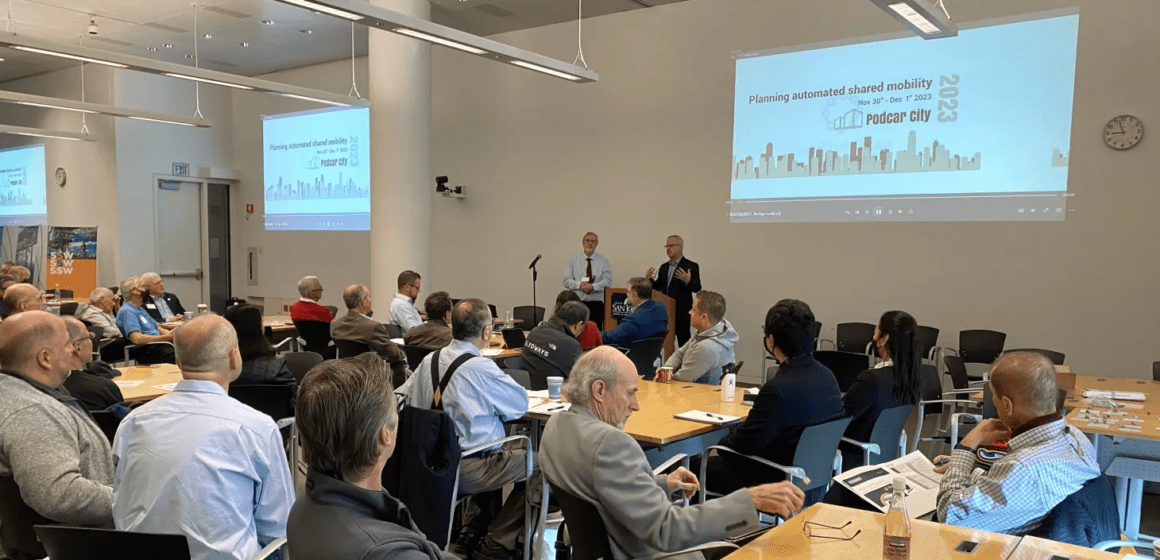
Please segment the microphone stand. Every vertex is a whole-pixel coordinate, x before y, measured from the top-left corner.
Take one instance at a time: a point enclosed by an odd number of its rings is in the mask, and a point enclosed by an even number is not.
[[[532,317],[534,323],[535,321],[538,309],[536,297],[537,291],[538,272],[536,268],[536,263],[533,263],[531,269],[532,273],[533,291],[533,310]],[[537,325],[532,325],[526,328],[529,330]]]

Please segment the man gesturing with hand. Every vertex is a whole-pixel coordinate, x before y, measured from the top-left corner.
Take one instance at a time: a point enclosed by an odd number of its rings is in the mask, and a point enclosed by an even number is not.
[[[607,529],[614,560],[625,560],[663,552],[672,552],[752,531],[758,527],[757,511],[787,516],[802,507],[804,493],[790,482],[782,482],[741,489],[701,505],[682,507],[672,504],[668,497],[669,492],[681,490],[688,496],[700,489],[700,483],[692,472],[682,467],[670,474],[653,476],[645,454],[638,443],[623,430],[631,414],[640,408],[636,396],[640,384],[634,364],[621,353],[609,347],[600,347],[586,354],[576,362],[562,390],[571,405],[569,410],[557,413],[548,422],[542,438],[539,458],[543,473],[554,486],[595,506]]]

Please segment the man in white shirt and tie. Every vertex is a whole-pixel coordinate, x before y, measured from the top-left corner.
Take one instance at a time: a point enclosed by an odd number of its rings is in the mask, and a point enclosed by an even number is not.
[[[593,232],[587,232],[583,238],[583,252],[572,256],[564,273],[563,286],[577,293],[583,303],[589,308],[591,320],[602,330],[605,312],[604,305],[604,290],[612,285],[612,275],[609,260],[595,251],[598,244],[598,236]]]

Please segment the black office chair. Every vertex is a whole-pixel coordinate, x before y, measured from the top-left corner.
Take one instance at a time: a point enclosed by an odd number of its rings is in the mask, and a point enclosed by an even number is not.
[[[330,323],[322,321],[312,321],[301,320],[293,322],[297,331],[304,342],[302,350],[317,353],[326,359],[335,357],[335,350],[331,344]]]
[[[361,342],[349,340],[343,340],[335,339],[334,343],[338,350],[338,358],[346,358],[355,356],[372,351],[369,345]]]
[[[273,420],[277,421],[295,416],[292,402],[294,395],[294,391],[290,385],[257,384],[255,385],[230,385],[228,392],[229,396],[254,409],[270,416]]]
[[[918,326],[918,337],[923,349],[923,356],[927,359],[934,360],[936,354],[939,349],[937,345],[940,329],[927,326]]]
[[[893,460],[904,454],[906,446],[904,426],[914,407],[909,405],[904,405],[882,411],[876,420],[868,442],[860,442],[843,436],[840,447],[852,450],[856,448],[860,449],[864,455],[862,465],[875,465]],[[844,465],[843,469],[848,470],[852,465]]]
[[[324,306],[324,308],[328,310],[331,313],[332,317],[337,317],[338,312],[338,308],[335,306],[330,306]]]
[[[547,388],[546,379],[544,383],[544,386],[539,388],[533,387],[530,374],[528,371],[520,369],[504,368],[500,368],[516,381],[519,385],[527,390],[542,390]]]
[[[11,560],[28,560],[44,558],[47,554],[42,544],[38,539],[33,527],[37,525],[53,524],[54,522],[40,515],[25,503],[12,476],[0,476],[0,542],[4,547],[3,553]]]
[[[1065,354],[1060,352],[1045,349],[1027,348],[1023,348],[1019,349],[1004,350],[1001,354],[1007,354],[1015,352],[1029,352],[1041,354],[1051,360],[1054,365],[1064,365],[1065,361]]]
[[[1160,361],[1155,361],[1157,362],[1153,362],[1153,377],[1154,381],[1160,381]]]
[[[148,349],[161,346],[173,346],[172,342],[154,342],[143,344],[128,344],[123,347],[123,365],[128,366],[132,362],[142,365],[151,365],[157,363],[154,358],[150,358],[145,355]]]
[[[876,326],[869,323],[853,322],[855,323],[841,323],[836,326],[835,347],[837,351],[867,354],[872,342]]]
[[[964,363],[971,363],[992,364],[1003,352],[1006,334],[1001,332],[983,329],[959,331],[959,349],[949,349],[961,357]],[[972,381],[980,379],[982,377],[971,376]]]
[[[434,351],[436,349],[417,346],[411,346],[405,345],[401,347],[406,355],[409,366],[412,370],[417,369],[419,365],[426,356]]]
[[[290,352],[283,355],[282,357],[286,365],[298,383],[301,383],[302,379],[311,368],[323,361],[323,356],[315,352],[307,351],[301,352]]]
[[[187,560],[191,558],[186,536],[178,534],[159,534],[141,533],[91,528],[50,525],[37,525],[34,529],[48,554],[54,560],[129,560],[142,559]]]
[[[526,369],[525,365],[523,361],[522,356],[512,356],[502,360],[501,368],[516,369]]]
[[[834,375],[837,380],[841,392],[845,393],[855,381],[858,375],[870,367],[870,357],[864,353],[859,353],[836,351],[816,351],[813,356],[817,361],[828,368]]]
[[[498,318],[497,310],[496,306],[492,304],[488,304],[491,314],[493,319]]]
[[[60,316],[75,316],[79,304],[75,302],[65,302],[60,307]]]
[[[940,375],[936,366],[923,364],[919,368],[919,374],[921,381],[921,399],[916,406],[917,412],[917,420],[914,434],[909,438],[911,442],[910,451],[916,450],[919,443],[924,441],[933,442],[938,441],[944,443],[950,442],[949,430],[942,427],[946,412],[954,412],[957,406],[961,405],[965,407],[980,407],[979,403],[969,400],[969,393],[962,393],[954,391],[943,393]],[[937,415],[935,429],[930,437],[922,437],[924,422],[930,415]],[[945,356],[944,358],[957,358],[954,356]]]
[[[522,323],[517,323],[516,327],[525,330],[530,330],[544,320],[545,308],[537,306],[515,306],[512,311],[513,319],[522,319]]]
[[[389,337],[393,339],[397,339],[404,338],[405,332],[401,326],[389,323],[385,323],[386,330]]]
[[[664,345],[665,337],[659,336],[637,341],[631,344],[626,354],[636,367],[638,375],[643,376],[645,380],[650,380],[655,377],[657,362],[661,357]]]
[[[111,444],[113,441],[121,420],[112,410],[104,410],[89,412],[98,426],[105,435]]]

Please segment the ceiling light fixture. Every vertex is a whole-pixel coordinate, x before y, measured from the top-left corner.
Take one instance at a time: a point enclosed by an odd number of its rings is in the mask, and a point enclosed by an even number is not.
[[[173,44],[169,43],[165,43],[163,46],[168,49],[169,49],[173,48]]]
[[[271,20],[262,20],[261,23],[265,25],[272,25],[276,23],[275,21]]]
[[[371,28],[395,33],[471,53],[489,60],[514,64],[518,66],[578,83],[597,82],[600,76],[591,70],[451,28],[356,0],[277,0],[285,3],[352,20]]]
[[[101,104],[0,90],[0,102],[11,103],[35,107],[66,110],[90,114],[102,114],[119,117],[123,117],[197,127],[210,127],[213,123],[209,120],[197,118],[180,116],[143,110],[124,108]]]
[[[306,34],[312,34],[312,30],[308,29],[303,29],[298,31],[301,33]]]
[[[148,48],[147,46],[147,51],[154,52],[158,51],[157,47],[149,46]]]
[[[0,125],[0,134],[6,134],[77,141],[94,141],[93,138],[83,134],[69,132],[9,125]]]
[[[241,41],[240,46],[244,48],[247,48],[251,45],[247,42],[242,42]]]
[[[212,39],[212,35],[207,33],[208,34],[203,34],[202,37],[204,39]]]
[[[369,101],[331,92],[243,76],[219,71],[193,67],[173,62],[80,46],[55,43],[9,33],[0,33],[0,45],[26,51],[138,71],[242,89],[247,89],[262,93],[279,94],[289,93],[344,106],[370,107]]]
[[[930,39],[952,37],[958,35],[958,26],[951,19],[944,5],[942,0],[934,2],[927,0],[870,0],[898,21],[905,24],[915,31],[921,38]]]

